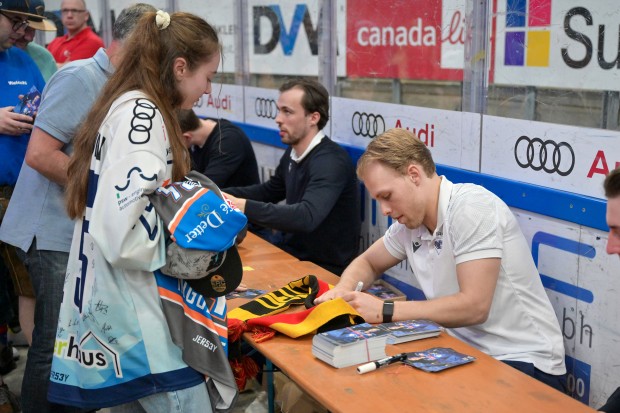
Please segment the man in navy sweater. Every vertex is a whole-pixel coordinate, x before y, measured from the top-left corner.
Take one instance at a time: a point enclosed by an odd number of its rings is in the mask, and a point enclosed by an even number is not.
[[[281,141],[289,146],[284,153],[274,174],[267,182],[251,186],[226,188],[225,191],[235,205],[244,212],[251,223],[275,230],[275,236],[270,236],[269,240],[299,259],[310,261],[334,273],[339,275],[358,253],[360,222],[358,184],[353,164],[346,151],[339,145],[328,138],[322,131],[329,118],[329,96],[327,90],[318,82],[305,79],[296,79],[282,84],[277,105],[279,112],[275,119],[280,131]]]

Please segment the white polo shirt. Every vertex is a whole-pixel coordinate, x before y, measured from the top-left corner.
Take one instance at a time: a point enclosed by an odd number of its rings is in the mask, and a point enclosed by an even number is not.
[[[482,187],[471,184],[454,184],[442,176],[439,198],[437,227],[432,235],[424,225],[411,230],[398,223],[391,224],[384,237],[384,244],[392,256],[402,260],[408,259],[413,272],[427,298],[431,299],[456,294],[459,290],[456,269],[458,264],[468,261],[492,257],[501,258],[500,271],[489,315],[487,321],[480,325],[449,329],[451,334],[484,352],[500,360],[512,360],[533,363],[538,369],[550,374],[559,375],[565,373],[563,338],[558,321],[542,283],[527,243],[514,216],[505,203],[495,195]]]

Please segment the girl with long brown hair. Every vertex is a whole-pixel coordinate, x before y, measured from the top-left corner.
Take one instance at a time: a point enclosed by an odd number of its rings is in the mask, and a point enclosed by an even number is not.
[[[221,46],[216,32],[205,20],[191,14],[158,12],[145,14],[125,44],[121,64],[106,85],[74,140],[74,152],[68,169],[67,202],[68,213],[76,222],[68,266],[53,361],[49,400],[90,409],[109,407],[111,412],[145,411],[150,412],[209,412],[211,405],[204,376],[187,365],[178,346],[173,343],[168,325],[163,314],[154,273],[165,264],[165,238],[163,225],[146,195],[172,181],[180,181],[189,169],[189,156],[174,114],[177,108],[190,108],[203,94],[211,92],[211,81],[219,67]]]

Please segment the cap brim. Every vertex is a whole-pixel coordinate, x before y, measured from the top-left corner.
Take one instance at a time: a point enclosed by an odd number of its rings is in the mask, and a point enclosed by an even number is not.
[[[22,12],[11,10],[4,10],[2,11],[9,14],[21,16],[28,20],[29,26],[36,30],[49,31],[56,31],[57,29],[55,23],[50,20],[38,15],[30,13]]]
[[[234,245],[223,253],[219,254],[225,254],[224,260],[218,268],[202,278],[187,280],[188,284],[196,291],[206,297],[219,297],[227,294],[235,289],[241,282],[243,271],[241,260],[237,249]]]
[[[241,260],[237,249],[234,245],[224,252],[219,253],[183,248],[172,242],[167,248],[167,255],[166,264],[159,270],[165,274],[176,278],[185,279],[192,288],[206,297],[217,297],[222,296],[232,291],[240,284],[243,272]]]

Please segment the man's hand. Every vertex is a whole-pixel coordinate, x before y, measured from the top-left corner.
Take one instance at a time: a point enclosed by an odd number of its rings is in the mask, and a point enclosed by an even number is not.
[[[232,202],[234,206],[238,208],[242,213],[246,211],[245,210],[246,200],[241,198],[237,198],[229,194],[222,191],[222,193],[226,198]]]
[[[342,298],[356,310],[364,319],[367,323],[379,323],[383,322],[383,300],[377,298],[369,294],[355,291],[350,291],[341,296]]]
[[[3,134],[15,136],[19,136],[26,133],[30,133],[33,127],[32,123],[35,120],[29,116],[13,112],[13,106],[7,106],[9,107],[0,108],[0,134]]]
[[[348,293],[352,291],[343,287],[343,286],[339,284],[333,288],[327,291],[320,296],[315,299],[313,303],[317,305],[326,301],[341,297]]]

